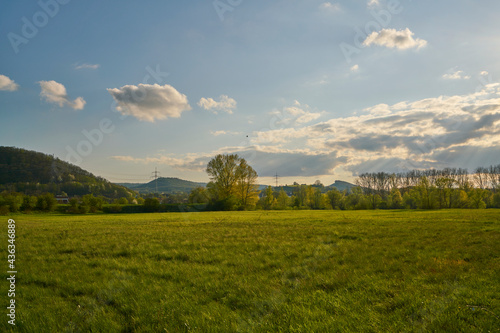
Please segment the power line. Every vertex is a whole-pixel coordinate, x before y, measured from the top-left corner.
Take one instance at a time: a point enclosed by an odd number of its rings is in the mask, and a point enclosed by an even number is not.
[[[158,174],[159,176],[160,172],[158,172],[156,167],[155,166],[155,170],[156,171],[152,172],[152,174],[151,178],[154,178],[155,182],[155,184],[156,192],[154,193],[158,193],[158,189],[157,184]]]

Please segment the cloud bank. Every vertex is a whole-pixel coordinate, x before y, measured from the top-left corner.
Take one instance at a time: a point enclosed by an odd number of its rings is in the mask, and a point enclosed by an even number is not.
[[[60,107],[68,106],[75,110],[82,110],[86,104],[85,100],[81,97],[77,97],[75,100],[71,101],[68,96],[65,88],[62,84],[52,80],[50,81],[39,81],[41,89],[40,95],[42,99],[49,103],[56,104]]]
[[[325,121],[306,123],[298,121],[303,113],[312,113],[298,102],[282,111],[281,115],[271,114],[272,129],[253,131],[246,146],[226,147],[208,153],[154,158],[114,157],[119,160],[146,163],[162,163],[176,168],[203,171],[211,157],[219,153],[236,153],[245,158],[258,172],[260,177],[271,177],[277,172],[283,177],[317,177],[346,172],[355,175],[365,172],[400,172],[412,169],[458,167],[473,169],[480,165],[498,164],[500,153],[500,83],[485,85],[480,91],[464,95],[434,97],[415,101],[403,101],[392,105],[384,104],[375,105],[364,110],[361,115],[346,117],[334,117]]]
[[[179,92],[173,87],[169,85],[158,85],[141,84],[137,85],[128,85],[118,88],[107,89],[118,105],[116,109],[124,115],[129,115],[134,117],[141,121],[153,122],[169,118],[179,118],[184,111],[191,110],[187,97]]]

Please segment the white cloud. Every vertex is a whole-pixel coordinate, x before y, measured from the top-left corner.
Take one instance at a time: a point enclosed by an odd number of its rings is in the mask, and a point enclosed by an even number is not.
[[[359,66],[360,65],[356,64],[350,68],[350,71],[353,72],[358,72],[359,70]]]
[[[480,74],[481,76],[485,76],[489,75],[489,72],[485,71],[481,71]]]
[[[98,64],[91,64],[83,63],[85,64],[75,65],[75,69],[79,70],[82,69],[90,69],[95,70],[99,68],[101,66]]]
[[[459,70],[452,73],[448,73],[443,75],[442,78],[448,80],[468,80],[472,77],[465,74],[463,71]]]
[[[220,131],[213,131],[209,132],[214,136],[229,135],[239,135],[242,133],[233,131],[218,130]]]
[[[0,92],[1,90],[6,91],[14,91],[18,89],[19,87],[19,85],[17,84],[12,80],[8,77],[4,75],[0,75]]]
[[[409,30],[411,29],[407,28],[403,30],[398,31],[394,29],[383,29],[378,32],[372,32],[366,39],[362,45],[369,46],[373,44],[390,48],[395,48],[401,50],[413,48],[419,49],[424,47],[427,45],[427,41],[418,38],[416,39],[413,38],[414,33]]]
[[[306,104],[302,105],[299,101],[295,100],[293,106],[286,107],[281,111],[276,110],[269,113],[277,118],[277,124],[284,125],[302,125],[317,119],[322,116],[323,112],[314,112],[310,111],[310,107]]]
[[[212,98],[201,98],[197,105],[204,109],[209,110],[215,114],[219,113],[216,111],[223,111],[229,114],[233,114],[233,113],[237,106],[237,102],[232,98],[231,98],[226,95],[221,95],[219,98],[219,103]]]
[[[129,115],[133,116],[141,121],[155,122],[157,120],[161,120],[169,118],[179,118],[184,111],[191,110],[187,97],[179,92],[173,87],[169,85],[162,86],[157,84],[152,85],[146,84],[140,84],[137,86],[131,85],[127,85],[120,88],[107,89],[119,106],[115,108],[125,115]]]
[[[368,2],[368,6],[370,7],[379,6],[380,4],[380,0],[369,0]]]
[[[320,5],[320,9],[325,10],[332,12],[336,12],[341,10],[340,5],[337,3],[333,4],[330,2],[325,2]]]
[[[59,105],[60,108],[66,105],[76,110],[82,110],[86,103],[82,97],[78,97],[73,101],[70,100],[67,94],[66,89],[62,84],[52,80],[50,81],[39,81],[41,89],[40,96],[48,102]]]

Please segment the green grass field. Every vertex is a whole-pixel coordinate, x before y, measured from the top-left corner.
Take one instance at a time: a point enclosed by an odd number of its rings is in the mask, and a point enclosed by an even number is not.
[[[500,327],[500,210],[453,210],[449,211],[327,211],[188,213],[68,216],[64,215],[20,215],[12,217],[16,220],[16,329],[7,323],[7,217],[2,217],[2,278],[3,310],[0,331],[31,332],[389,332],[498,332]]]

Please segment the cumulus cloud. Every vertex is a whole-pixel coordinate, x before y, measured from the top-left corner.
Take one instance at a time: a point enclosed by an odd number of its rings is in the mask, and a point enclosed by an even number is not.
[[[124,115],[130,115],[142,121],[154,122],[157,120],[161,120],[169,118],[179,118],[184,111],[191,110],[187,97],[179,92],[173,87],[169,85],[159,85],[139,84],[138,86],[132,85],[128,85],[118,88],[107,89],[118,105],[116,109]]]
[[[363,43],[363,45],[367,46],[376,45],[383,46],[389,48],[395,48],[401,50],[413,48],[419,49],[424,47],[427,45],[427,41],[419,38],[415,39],[413,37],[414,33],[409,30],[411,29],[407,28],[403,30],[398,31],[394,29],[383,29],[378,32],[373,32],[367,37]]]
[[[369,0],[368,2],[368,6],[371,7],[379,6],[380,4],[380,0]]]
[[[354,72],[358,72],[359,70],[359,66],[360,65],[356,64],[350,68],[350,71],[354,73]]]
[[[0,92],[1,90],[6,91],[14,91],[18,89],[19,87],[19,85],[17,84],[12,80],[8,77],[4,75],[0,75]]]
[[[88,69],[95,70],[99,68],[101,66],[98,64],[91,64],[83,63],[85,64],[75,65],[75,69],[79,70],[82,69]]]
[[[76,110],[82,110],[86,104],[85,100],[81,97],[77,97],[75,100],[71,101],[68,96],[65,86],[55,81],[51,80],[52,81],[39,81],[41,89],[40,95],[46,102],[56,104],[60,107],[68,106]]]
[[[231,98],[226,95],[222,95],[219,97],[219,101],[216,101],[212,98],[201,98],[197,105],[204,109],[208,110],[216,114],[220,111],[223,111],[229,114],[233,114],[233,113],[237,106],[237,102],[232,98]]]
[[[445,74],[441,77],[444,79],[449,80],[468,80],[472,77],[470,76],[465,74],[462,70],[459,70],[454,72]]]

